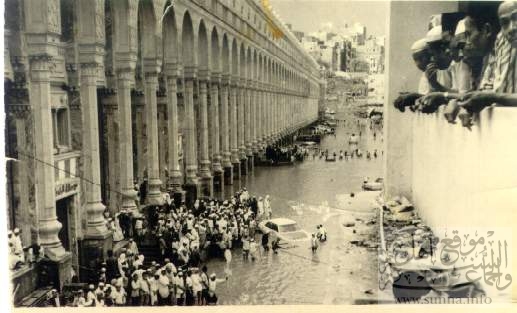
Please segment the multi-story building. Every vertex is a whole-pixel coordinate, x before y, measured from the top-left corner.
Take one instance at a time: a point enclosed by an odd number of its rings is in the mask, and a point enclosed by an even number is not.
[[[258,1],[114,0],[80,0],[70,1],[48,0],[6,0],[5,5],[6,136],[7,174],[7,208],[10,228],[21,228],[24,247],[39,247],[52,265],[46,269],[56,274],[53,284],[58,288],[70,279],[70,267],[83,268],[93,259],[102,259],[113,246],[111,233],[106,226],[105,214],[113,215],[121,211],[139,214],[139,206],[161,205],[165,192],[178,196],[186,194],[187,202],[199,196],[211,196],[251,169],[254,157],[264,146],[317,119],[322,97],[319,67],[291,33],[272,12]],[[19,287],[16,298],[24,296],[37,286],[36,268],[28,267],[14,273],[13,280]],[[148,193],[142,204],[136,201],[135,185],[147,181]]]
[[[365,43],[365,47],[364,56],[365,60],[369,63],[369,73],[375,74],[384,72],[384,59],[385,55],[384,50],[384,41],[377,38],[372,35]]]

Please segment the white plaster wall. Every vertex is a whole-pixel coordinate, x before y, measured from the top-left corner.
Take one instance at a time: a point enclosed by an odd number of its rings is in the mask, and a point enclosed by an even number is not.
[[[396,1],[390,3],[387,29],[389,29],[386,47],[386,56],[387,64],[385,74],[385,120],[385,173],[386,189],[388,196],[401,194],[411,199],[412,194],[412,184],[411,179],[412,165],[410,161],[412,152],[411,144],[412,142],[411,119],[394,108],[392,103],[401,91],[416,91],[422,73],[417,69],[412,60],[410,48],[414,41],[423,38],[426,34],[430,15],[446,12],[453,12],[458,10],[458,3],[454,1],[443,2],[431,1]]]
[[[452,125],[446,122],[441,112],[430,115],[409,112],[401,113],[394,108],[392,103],[400,91],[416,91],[421,73],[415,67],[412,61],[409,49],[412,43],[426,34],[428,18],[431,14],[456,11],[458,2],[391,2],[390,7],[390,20],[387,50],[385,121],[385,177],[387,198],[397,195],[404,195],[412,201],[426,224],[437,230],[443,227],[450,229],[463,227],[485,229],[517,226],[517,146],[515,142],[517,135],[517,108],[509,108],[497,107],[483,110],[471,131],[460,124]],[[512,256],[509,267],[515,284],[517,276],[517,231],[513,231],[510,240],[511,244],[509,252]],[[517,286],[510,291],[513,301],[517,301]]]
[[[514,143],[517,136],[517,108],[494,107],[483,111],[470,131],[459,124],[452,125],[446,122],[441,111],[430,116],[420,113],[406,113],[406,117],[410,118],[413,135],[412,150],[412,171],[411,175],[413,196],[412,200],[424,222],[436,230],[446,228],[450,230],[461,228],[480,229],[489,228],[501,233],[503,227],[510,228],[517,226],[517,147]],[[508,269],[514,278],[517,277],[517,245],[517,232],[513,231],[510,238],[502,238],[509,243],[509,252],[513,256]],[[513,287],[512,299],[517,299],[517,288]]]

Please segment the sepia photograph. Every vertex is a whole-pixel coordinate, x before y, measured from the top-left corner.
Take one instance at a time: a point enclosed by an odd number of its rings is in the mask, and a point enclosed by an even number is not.
[[[351,306],[393,311],[444,308],[516,308],[517,291],[512,279],[517,273],[517,148],[512,143],[517,137],[517,1],[214,0],[3,0],[4,102],[0,140],[4,145],[0,181],[2,200],[0,220],[3,284],[2,306],[9,310],[55,307],[61,309],[127,307],[196,307],[223,306],[236,312],[266,305],[271,309],[321,311],[324,306],[341,313]]]

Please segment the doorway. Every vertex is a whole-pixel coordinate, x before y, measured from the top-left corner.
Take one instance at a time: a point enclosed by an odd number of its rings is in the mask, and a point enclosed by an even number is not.
[[[71,207],[70,202],[71,197],[61,199],[56,202],[56,212],[58,221],[63,225],[59,232],[58,236],[62,244],[66,251],[70,251],[70,211]]]

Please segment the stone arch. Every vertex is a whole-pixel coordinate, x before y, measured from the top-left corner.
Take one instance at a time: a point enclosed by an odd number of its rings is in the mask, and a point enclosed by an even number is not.
[[[263,79],[264,83],[266,83],[268,79],[268,69],[269,57],[266,55],[264,55],[263,64]]]
[[[155,58],[158,56],[157,51],[156,25],[156,20],[155,13],[152,1],[139,1],[138,14],[138,29],[139,39],[138,37],[139,48],[138,46],[142,58]]]
[[[253,77],[254,73],[254,69],[253,54],[252,49],[249,45],[246,52],[246,61],[247,59],[246,65],[248,70],[247,79],[251,80],[251,79],[255,78]]]
[[[277,60],[276,58],[272,60],[271,71],[271,79],[272,83],[276,85],[276,75],[277,67],[279,67],[279,65]]]
[[[227,34],[223,34],[222,49],[222,72],[227,75],[231,74],[230,54],[230,50],[229,41]]]
[[[256,81],[258,81],[259,77],[258,56],[257,50],[255,49],[253,49],[253,75],[252,79]]]
[[[162,25],[163,47],[163,52],[164,64],[167,65],[177,66],[178,62],[178,49],[179,45],[178,40],[178,30],[174,8],[170,6],[164,14],[165,14],[162,19]]]
[[[248,71],[246,57],[246,50],[244,46],[244,43],[241,43],[239,51],[240,56],[239,59],[239,66],[240,76],[242,79],[246,79],[248,75]]]
[[[257,62],[257,81],[261,82],[262,84],[263,80],[263,56],[260,52],[258,55]]]
[[[217,30],[215,26],[212,28],[210,44],[211,51],[211,70],[214,72],[220,72],[221,70],[221,59],[220,54],[221,56],[220,45],[219,36]]]
[[[269,70],[269,79],[270,83],[274,84],[274,73],[275,59],[271,58],[270,57]]]
[[[234,76],[238,76],[239,74],[239,68],[238,49],[237,41],[235,38],[232,40],[231,51],[231,74]]]
[[[120,65],[117,61],[117,67],[126,68],[126,67],[133,68],[132,64],[135,60],[133,58],[138,51],[137,40],[137,31],[138,7],[136,1],[122,0],[118,1],[105,1],[110,2],[112,22],[111,30],[112,32],[112,47],[115,54],[121,53],[124,54],[119,57]]]
[[[186,11],[183,16],[181,31],[182,29],[181,37],[181,48],[182,54],[181,54],[183,66],[186,68],[195,68],[196,64],[195,42],[195,38],[192,20],[190,13]]]
[[[198,62],[199,70],[205,71],[209,71],[209,52],[210,54],[209,45],[209,41],[208,36],[207,29],[203,20],[201,20],[199,24],[198,35],[198,44],[197,48],[198,58]]]

